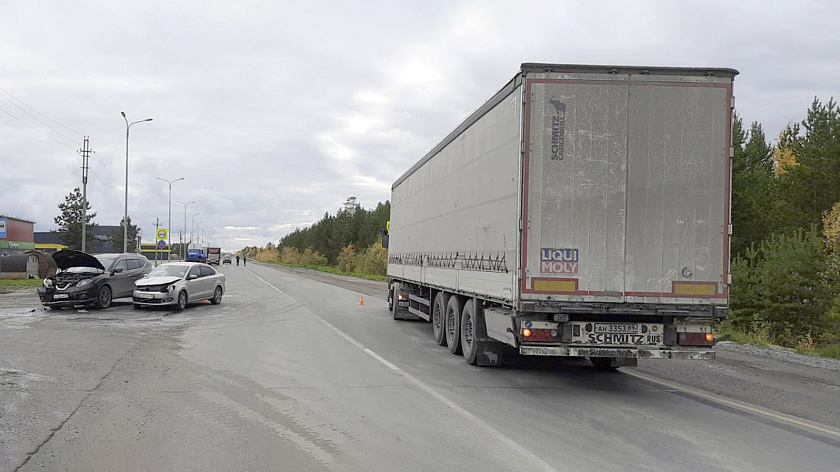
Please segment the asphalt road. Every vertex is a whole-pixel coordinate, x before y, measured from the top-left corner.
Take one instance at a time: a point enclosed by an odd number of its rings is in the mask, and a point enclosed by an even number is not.
[[[840,469],[840,374],[723,350],[716,362],[650,362],[614,373],[595,372],[587,362],[526,359],[502,368],[474,368],[434,343],[427,323],[390,320],[382,284],[253,264],[223,267],[228,289],[221,305],[197,304],[178,314],[162,309],[135,311],[125,302],[104,311],[43,311],[33,296],[0,296],[0,471],[52,470],[93,471],[207,470],[372,471],[480,470],[833,471]]]

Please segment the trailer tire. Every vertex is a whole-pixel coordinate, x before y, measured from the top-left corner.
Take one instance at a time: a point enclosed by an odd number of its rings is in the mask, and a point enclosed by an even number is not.
[[[445,323],[446,317],[446,312],[449,296],[448,294],[442,291],[439,291],[434,298],[431,316],[432,331],[435,342],[440,346],[447,346]]]
[[[476,301],[473,299],[465,302],[461,315],[460,326],[460,332],[462,352],[464,357],[468,364],[472,365],[476,365],[479,348],[479,322],[475,307]]]
[[[445,321],[445,335],[448,348],[452,354],[461,354],[460,324],[462,306],[462,302],[459,296],[454,295],[449,297],[447,305]]]

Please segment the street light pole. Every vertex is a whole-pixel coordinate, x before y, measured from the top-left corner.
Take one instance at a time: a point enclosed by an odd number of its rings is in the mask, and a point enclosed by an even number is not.
[[[175,201],[183,205],[184,205],[184,224],[182,233],[181,252],[181,261],[185,261],[186,250],[184,247],[184,241],[186,241],[186,230],[187,210],[187,206],[196,202],[194,201],[183,203],[185,202]]]
[[[126,116],[125,112],[120,112],[125,121],[126,125],[126,154],[125,193],[124,219],[123,223],[124,229],[124,239],[123,252],[126,254],[128,246],[128,215],[127,211],[128,201],[129,165],[129,134],[130,126],[137,123],[152,121],[152,118],[149,118],[129,123]]]
[[[171,193],[172,183],[175,182],[185,180],[185,178],[180,178],[172,180],[169,180],[158,177],[155,179],[161,180],[169,184],[169,207],[167,235],[167,247],[169,248],[167,256],[167,262],[169,262],[171,257],[171,233],[172,229],[171,224]]]
[[[194,230],[196,222],[195,221],[195,217],[200,215],[200,213],[197,213],[192,216],[191,221],[192,222],[191,227],[190,240],[190,244],[194,243],[193,242],[193,238]]]

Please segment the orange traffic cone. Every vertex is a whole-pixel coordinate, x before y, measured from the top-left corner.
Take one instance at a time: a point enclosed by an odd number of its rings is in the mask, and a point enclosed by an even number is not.
[[[364,305],[364,301],[362,296],[361,295],[358,303],[358,305]]]

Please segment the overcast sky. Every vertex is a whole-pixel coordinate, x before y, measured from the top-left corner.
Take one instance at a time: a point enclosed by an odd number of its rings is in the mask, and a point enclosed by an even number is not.
[[[230,250],[277,241],[295,228],[303,228],[336,211],[348,197],[355,196],[366,209],[390,198],[390,184],[509,80],[523,62],[735,68],[741,72],[735,81],[736,109],[746,122],[760,121],[771,139],[790,121],[801,121],[814,96],[824,101],[840,94],[840,1],[560,1],[439,0],[289,1],[72,1],[3,0],[0,33],[0,213],[36,221],[36,232],[56,229],[53,220],[64,197],[80,184],[82,135],[88,135],[93,149],[87,195],[99,225],[119,225],[124,210],[126,126],[121,111],[132,121],[153,118],[153,122],[133,124],[130,131],[129,216],[141,226],[144,239],[151,240],[156,217],[166,226],[169,186],[155,177],[186,180],[172,184],[172,241],[184,227],[185,207],[175,202],[197,202],[187,207],[187,233],[193,218],[216,244]]]

